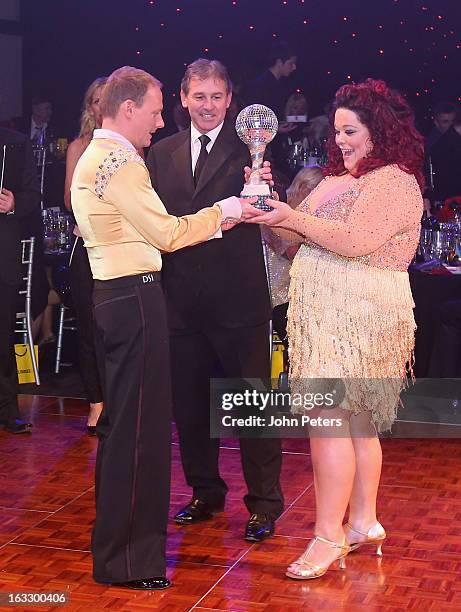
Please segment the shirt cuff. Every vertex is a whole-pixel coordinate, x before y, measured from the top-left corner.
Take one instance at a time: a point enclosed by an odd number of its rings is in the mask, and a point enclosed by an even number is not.
[[[222,213],[222,223],[229,219],[240,220],[242,213],[242,208],[239,199],[235,196],[231,196],[215,203],[220,206]]]
[[[220,228],[207,240],[210,240],[218,238],[222,238],[222,230]]]
[[[232,219],[239,220],[242,214],[242,208],[239,200],[235,195],[214,203],[220,207],[222,214],[222,218],[221,223],[230,218]],[[222,232],[221,228],[217,228],[219,229],[208,239],[222,238]]]

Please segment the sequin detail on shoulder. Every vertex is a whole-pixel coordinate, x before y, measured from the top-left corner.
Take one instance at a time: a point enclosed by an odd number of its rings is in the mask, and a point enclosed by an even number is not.
[[[111,178],[122,166],[129,162],[134,161],[144,164],[143,160],[138,153],[127,148],[119,147],[108,154],[99,166],[95,179],[95,193],[101,200],[104,196],[104,193]]]
[[[347,190],[328,201],[320,205],[315,212],[314,217],[337,220],[347,222],[349,215],[356,200],[360,194],[359,190],[354,188],[348,188]]]

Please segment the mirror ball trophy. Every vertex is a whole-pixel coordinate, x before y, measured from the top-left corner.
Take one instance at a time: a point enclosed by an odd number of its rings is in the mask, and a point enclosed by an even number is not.
[[[236,121],[236,131],[238,136],[248,147],[250,152],[252,163],[252,168],[249,183],[244,186],[241,197],[245,198],[258,197],[258,201],[253,205],[262,210],[269,211],[273,209],[266,204],[266,199],[270,197],[270,186],[261,179],[259,172],[263,165],[263,158],[266,146],[271,142],[277,133],[278,125],[278,121],[274,112],[269,108],[263,105],[258,104],[254,104],[244,108],[238,115]]]

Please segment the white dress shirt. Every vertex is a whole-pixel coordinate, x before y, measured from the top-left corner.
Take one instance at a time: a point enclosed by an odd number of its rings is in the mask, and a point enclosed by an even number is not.
[[[40,126],[37,125],[32,116],[31,121],[30,140],[38,140],[41,136],[42,134],[46,134],[46,130],[49,124],[45,123]]]
[[[194,176],[195,168],[200,152],[201,148],[201,141],[199,140],[202,135],[202,133],[198,131],[196,127],[191,122],[191,149],[192,169],[192,173]],[[210,138],[210,141],[206,147],[208,154],[211,150],[223,126],[223,121],[217,127],[210,131],[205,134]]]

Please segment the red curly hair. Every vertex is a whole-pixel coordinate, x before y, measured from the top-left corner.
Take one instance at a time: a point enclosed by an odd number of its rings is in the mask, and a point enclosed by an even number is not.
[[[327,174],[340,175],[346,171],[341,151],[335,142],[334,123],[334,113],[339,108],[348,109],[356,114],[361,123],[367,127],[370,133],[373,149],[366,157],[360,161],[353,175],[359,177],[373,170],[389,164],[396,164],[404,171],[415,176],[422,191],[424,187],[423,165],[424,159],[424,139],[414,126],[414,115],[408,103],[401,94],[389,88],[383,80],[368,79],[358,84],[346,84],[337,91],[332,108],[331,129],[327,146],[328,156]]]

